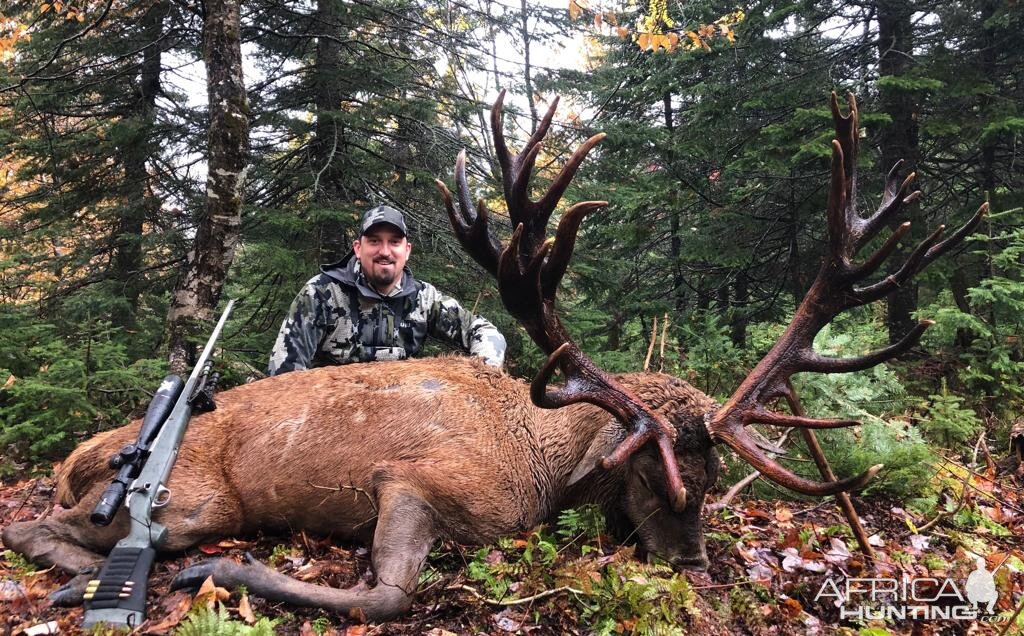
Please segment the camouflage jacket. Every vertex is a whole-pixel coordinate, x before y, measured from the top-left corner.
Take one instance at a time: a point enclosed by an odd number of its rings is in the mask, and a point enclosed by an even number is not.
[[[502,366],[506,345],[504,337],[489,321],[462,308],[456,300],[441,293],[433,285],[414,279],[408,267],[404,269],[401,284],[387,296],[381,296],[366,281],[360,271],[358,260],[351,254],[338,263],[321,267],[321,273],[308,281],[297,295],[282,325],[270,357],[268,373],[274,375],[312,367],[378,360],[404,359],[419,354],[428,334],[448,341],[493,366]]]

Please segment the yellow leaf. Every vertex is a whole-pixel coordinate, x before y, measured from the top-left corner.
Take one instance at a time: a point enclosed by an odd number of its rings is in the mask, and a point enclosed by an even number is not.
[[[45,13],[52,7],[49,3],[43,3],[40,7],[40,14]]]
[[[62,11],[63,7],[63,3],[58,0],[58,1],[53,3],[53,7],[55,12],[59,13]]]
[[[599,29],[602,27],[603,21],[603,15],[600,13],[596,13],[594,17],[594,23],[595,27]]]
[[[672,31],[668,36],[669,44],[668,51],[673,51],[677,48],[680,39],[678,34]]]
[[[577,0],[570,0],[568,8],[569,13],[572,20],[576,20],[579,16],[582,10],[581,6],[578,4]]]
[[[80,13],[79,12],[76,16],[76,17],[79,23],[84,22],[85,18],[84,14]]]
[[[17,376],[10,374],[3,387],[3,389],[7,389],[11,387],[17,380]]]
[[[256,618],[249,602],[248,596],[247,594],[243,594],[240,599],[238,609],[239,616],[248,624],[252,624],[256,622]]]
[[[649,50],[651,42],[651,37],[649,33],[641,33],[638,37],[638,45],[641,50]]]
[[[612,11],[607,11],[605,14],[605,21],[614,26],[618,26],[617,15]]]
[[[626,27],[620,26],[616,28],[616,32],[620,40],[624,40],[629,36],[629,31]]]

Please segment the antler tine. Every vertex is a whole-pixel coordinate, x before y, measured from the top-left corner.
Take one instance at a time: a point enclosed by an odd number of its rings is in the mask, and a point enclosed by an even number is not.
[[[434,180],[443,199],[448,216],[457,237],[464,249],[483,267],[493,275],[497,277],[498,261],[502,248],[501,243],[490,234],[488,227],[488,210],[482,199],[479,203],[476,214],[473,213],[472,199],[467,182],[465,170],[466,155],[464,150],[459,153],[456,161],[455,178],[459,201],[459,211],[456,210],[451,193],[445,184],[439,180]]]
[[[847,236],[854,228],[853,222],[857,217],[856,208],[856,165],[842,160],[847,156],[856,157],[859,150],[858,126],[859,116],[855,98],[852,93],[848,93],[849,112],[846,116],[842,114],[837,94],[833,91],[830,96],[830,103],[836,135],[834,144],[839,143],[840,154],[833,153],[832,175],[828,207],[829,211],[830,240],[847,242]],[[853,257],[849,253],[846,258]]]
[[[563,214],[556,231],[556,237],[549,257],[541,273],[541,292],[544,299],[553,301],[558,286],[572,256],[579,227],[584,217],[591,212],[607,205],[608,201],[588,201],[575,204]]]
[[[908,192],[915,173],[899,180],[900,161],[888,173],[881,205],[871,217],[863,219],[854,210],[858,142],[856,101],[851,94],[848,115],[843,115],[834,92],[830,100],[835,126],[827,213],[828,251],[817,276],[783,335],[741,384],[722,408],[707,417],[707,427],[713,438],[730,446],[743,458],[774,481],[802,493],[812,495],[832,494],[863,486],[881,467],[877,466],[856,477],[819,483],[801,478],[768,457],[756,444],[744,426],[753,422],[810,429],[833,428],[855,425],[854,421],[807,418],[800,412],[789,415],[768,411],[766,404],[778,397],[785,396],[793,409],[800,410],[788,378],[799,372],[841,373],[866,369],[908,351],[933,321],[922,321],[898,342],[866,355],[848,358],[829,358],[813,351],[814,337],[840,312],[884,297],[967,236],[985,214],[988,206],[982,205],[972,219],[941,243],[942,225],[919,244],[897,271],[874,284],[858,288],[854,284],[872,274],[885,262],[911,227],[909,223],[902,223],[878,250],[858,265],[850,260],[893,216],[919,197],[920,191]]]
[[[868,484],[884,466],[876,465],[854,477],[830,482],[820,482],[803,478],[793,473],[773,460],[758,448],[743,430],[741,435],[731,431],[716,432],[716,437],[731,448],[746,461],[772,481],[797,492],[813,496],[825,496],[859,489]]]
[[[857,228],[857,239],[855,245],[855,251],[859,249],[873,238],[885,225],[892,218],[896,216],[906,207],[918,199],[922,195],[920,191],[909,192],[911,186],[916,177],[916,172],[911,172],[901,182],[899,175],[904,162],[902,159],[895,163],[888,173],[881,203],[875,213],[867,219],[856,219]]]
[[[464,159],[456,162],[456,176],[463,215],[457,213],[448,190],[439,184],[451,220],[460,241],[476,259],[484,258],[494,266],[487,268],[497,276],[500,295],[505,306],[549,357],[531,385],[531,398],[539,407],[552,408],[583,402],[599,406],[633,430],[614,452],[601,462],[606,468],[617,465],[646,442],[655,442],[665,468],[669,497],[674,509],[681,510],[686,504],[686,493],[674,455],[675,428],[612,378],[600,370],[571,340],[555,309],[555,295],[572,255],[578,230],[584,215],[608,204],[603,201],[588,201],[575,204],[561,216],[554,240],[545,240],[548,220],[586,155],[605,135],[594,135],[576,149],[540,200],[536,202],[529,200],[528,191],[534,165],[558,104],[555,100],[522,151],[513,158],[504,139],[502,108],[505,92],[501,92],[491,111],[491,124],[506,202],[514,230],[506,248],[487,235],[485,208],[474,218],[465,212],[469,207],[468,188],[465,184]],[[563,386],[549,389],[548,385],[556,368],[561,368],[566,378]],[[479,241],[484,247],[467,244],[471,240]]]

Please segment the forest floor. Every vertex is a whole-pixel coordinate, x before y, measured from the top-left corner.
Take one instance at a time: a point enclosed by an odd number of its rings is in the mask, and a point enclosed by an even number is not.
[[[967,473],[958,497],[945,493],[947,511],[924,531],[928,520],[903,509],[898,502],[869,497],[856,500],[876,553],[871,560],[862,555],[834,502],[787,502],[741,499],[710,515],[705,526],[710,567],[706,572],[676,573],[603,535],[592,511],[565,514],[557,524],[483,548],[441,543],[432,554],[410,614],[401,620],[383,624],[362,624],[358,618],[287,606],[208,585],[197,593],[169,590],[170,581],[178,570],[213,555],[240,558],[246,552],[302,580],[338,587],[355,583],[368,571],[368,553],[364,547],[306,535],[229,538],[156,563],[150,579],[148,619],[136,632],[160,634],[390,634],[589,634],[593,633],[784,634],[843,634],[863,636],[949,634],[1024,634],[1024,496],[1011,477],[996,479]],[[0,634],[41,634],[48,626],[62,633],[81,633],[82,608],[54,608],[46,596],[69,578],[56,570],[35,569],[9,550],[0,557]],[[898,619],[908,606],[938,607],[940,614],[970,603],[958,601],[979,554],[984,557],[1000,596],[989,620]],[[0,488],[0,526],[49,514],[54,480],[39,476]],[[870,577],[880,591],[893,579],[913,581],[918,599],[940,598],[934,602],[870,599]],[[896,618],[871,620],[879,612],[896,612]],[[854,589],[849,600],[842,599],[848,584]]]

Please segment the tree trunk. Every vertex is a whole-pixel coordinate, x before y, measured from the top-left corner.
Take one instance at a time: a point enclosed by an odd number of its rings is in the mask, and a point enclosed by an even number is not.
[[[240,45],[240,0],[204,0],[203,57],[206,68],[209,112],[208,151],[208,174],[204,214],[198,224],[193,250],[188,254],[184,272],[176,285],[168,315],[170,342],[169,358],[171,370],[179,373],[185,370],[195,358],[195,344],[189,338],[205,332],[219,299],[240,238],[243,187],[249,164],[249,107],[243,78]]]
[[[749,283],[746,270],[741,269],[737,272],[734,284],[734,292],[735,302],[732,310],[730,330],[730,338],[734,345],[739,348],[745,347],[746,341],[746,331],[748,320],[747,305],[749,301]]]
[[[914,92],[891,85],[880,87],[880,100],[882,111],[889,115],[891,122],[883,127],[881,136],[882,168],[886,172],[899,160],[904,160],[903,174],[916,170],[918,159],[918,103]],[[912,5],[901,0],[881,0],[876,4],[879,29],[879,73],[881,77],[900,77],[908,74],[913,64]],[[890,343],[896,343],[917,324],[911,315],[917,309],[918,285],[911,279],[888,297],[886,321]],[[912,221],[911,229],[892,261],[900,262],[908,256],[910,251],[925,235],[924,223],[920,216],[920,207],[916,203],[907,207],[907,214],[891,223],[894,228],[905,221]]]
[[[169,4],[163,0],[153,4],[143,15],[141,21],[140,46],[145,46],[139,68],[138,85],[132,110],[127,116],[134,133],[119,149],[124,175],[126,192],[125,203],[115,230],[111,263],[113,279],[118,282],[125,301],[124,305],[112,314],[113,325],[129,328],[133,325],[144,282],[140,273],[143,261],[141,244],[144,222],[159,210],[160,202],[150,192],[150,176],[147,169],[147,161],[157,151],[153,136],[156,98],[160,91],[161,53],[161,38],[164,20],[169,10]]]
[[[528,19],[528,4],[526,0],[521,0],[520,27],[524,50],[524,81],[527,98],[531,116],[531,135],[536,132],[539,121],[534,95],[530,57],[530,46],[532,37],[529,30]]]
[[[345,132],[340,114],[343,97],[341,44],[336,38],[322,37],[317,39],[313,76],[313,98],[316,119],[311,147],[315,174],[313,195],[319,209],[314,224],[318,253],[317,257],[320,262],[332,262],[347,253],[355,233],[347,235],[344,227],[325,211],[337,208],[346,199],[344,178]],[[319,33],[340,37],[343,9],[341,0],[320,0],[317,5],[315,30]]]
[[[680,234],[681,218],[681,213],[678,193],[681,188],[676,188],[671,191],[669,203],[670,225],[670,264],[672,275],[672,291],[673,305],[677,313],[682,314],[685,309],[686,300],[680,262],[682,241]],[[674,169],[675,153],[674,145],[675,141],[674,113],[672,105],[672,92],[666,91],[663,95],[663,105],[665,126],[668,133],[668,147],[666,155],[670,175]]]

